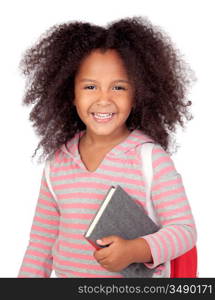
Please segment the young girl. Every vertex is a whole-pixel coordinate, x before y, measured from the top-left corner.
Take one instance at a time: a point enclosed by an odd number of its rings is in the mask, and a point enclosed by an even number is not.
[[[136,17],[123,19],[110,24],[105,28],[87,23],[75,22],[53,26],[36,44],[25,53],[21,65],[23,72],[28,78],[24,100],[25,104],[36,104],[30,114],[30,118],[41,140],[34,154],[41,147],[46,161],[50,161],[50,181],[57,198],[56,202],[47,184],[44,171],[42,176],[40,192],[30,235],[30,240],[19,273],[18,277],[50,277],[53,268],[57,277],[122,277],[120,271],[133,262],[140,262],[153,270],[152,277],[167,277],[166,262],[180,256],[195,246],[196,240],[196,230],[190,206],[185,193],[181,177],[176,170],[174,164],[167,151],[170,143],[171,133],[175,131],[177,124],[184,126],[184,118],[190,119],[187,107],[191,104],[184,99],[191,78],[187,69],[166,35],[152,26],[148,20]],[[101,237],[97,244],[109,246],[97,251],[83,236],[111,185],[120,185],[137,201],[145,207],[145,184],[142,174],[140,151],[142,144],[153,140],[155,144],[152,155],[153,165],[152,199],[161,227],[158,232],[131,240],[125,240],[118,236]]]

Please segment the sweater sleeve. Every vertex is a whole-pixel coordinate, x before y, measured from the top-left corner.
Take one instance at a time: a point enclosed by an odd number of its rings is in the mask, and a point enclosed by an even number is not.
[[[145,238],[150,248],[153,260],[153,262],[144,264],[149,268],[153,268],[165,262],[173,259],[181,255],[191,249],[196,243],[196,229],[193,217],[180,174],[176,170],[174,164],[168,153],[159,145],[155,145],[152,154],[153,173],[153,178],[151,194],[153,205],[161,225],[161,229],[157,232],[143,237]]]
[[[43,171],[39,194],[32,225],[31,227],[29,243],[26,250],[18,275],[18,277],[35,277],[46,278],[51,276],[52,268],[52,248],[56,240],[58,235],[59,215],[60,215],[59,211],[58,206],[51,193],[46,182],[44,170]]]

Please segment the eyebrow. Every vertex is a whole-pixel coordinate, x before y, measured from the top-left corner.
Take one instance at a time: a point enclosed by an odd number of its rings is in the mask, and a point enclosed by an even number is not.
[[[118,79],[119,80],[115,80],[111,83],[119,82],[131,84],[130,83],[128,80]],[[81,82],[85,82],[87,81],[90,82],[88,81],[93,82],[98,82],[96,80],[85,78],[84,78],[79,81]]]

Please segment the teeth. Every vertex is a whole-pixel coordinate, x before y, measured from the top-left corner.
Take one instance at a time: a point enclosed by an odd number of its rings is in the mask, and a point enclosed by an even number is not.
[[[103,119],[111,118],[113,114],[114,113],[93,113],[93,114],[96,118]]]

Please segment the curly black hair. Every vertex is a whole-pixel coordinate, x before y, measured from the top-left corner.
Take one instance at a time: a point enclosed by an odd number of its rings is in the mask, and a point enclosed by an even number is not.
[[[184,127],[185,121],[194,118],[187,109],[192,103],[186,99],[187,90],[193,80],[192,71],[173,44],[169,37],[160,27],[152,25],[148,19],[143,17],[134,17],[121,19],[110,23],[104,27],[85,22],[77,21],[54,25],[43,34],[34,45],[25,51],[20,63],[20,69],[27,78],[23,100],[24,105],[34,104],[29,118],[36,130],[36,134],[41,138],[32,158],[36,155],[37,150],[42,146],[43,152],[40,158],[54,154],[58,149],[78,132],[85,129],[85,125],[80,119],[73,104],[74,94],[74,79],[82,60],[94,50],[99,49],[103,51],[114,48],[121,56],[134,87],[134,108],[126,121],[128,130],[139,129],[151,137],[168,152],[172,134],[176,131],[177,125]]]

